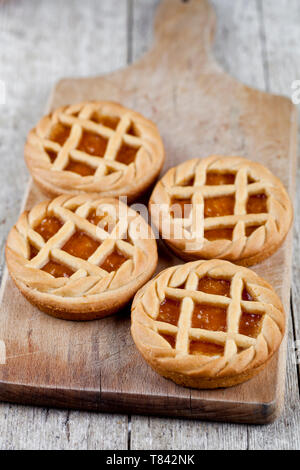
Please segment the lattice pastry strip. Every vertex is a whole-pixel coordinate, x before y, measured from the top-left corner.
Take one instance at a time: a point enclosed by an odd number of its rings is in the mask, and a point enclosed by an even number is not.
[[[208,158],[188,161],[169,171],[156,186],[150,200],[150,209],[154,223],[159,229],[162,236],[171,248],[184,259],[211,258],[222,258],[234,261],[244,265],[250,265],[272,254],[284,240],[292,221],[292,207],[288,196],[281,182],[263,166],[240,157],[230,157],[212,156]]]
[[[250,270],[219,260],[212,260],[189,263],[167,269],[146,285],[135,297],[132,308],[132,336],[139,350],[152,367],[165,376],[171,378],[176,382],[201,388],[233,385],[246,380],[257,373],[266,363],[279,346],[284,333],[285,317],[282,306],[272,287]]]
[[[29,212],[24,212],[9,234],[6,251],[8,268],[14,280],[24,295],[41,309],[60,317],[74,319],[87,319],[96,318],[112,313],[122,307],[136,291],[152,274],[157,262],[157,250],[153,233],[142,217],[122,203],[113,199],[100,199],[86,195],[74,197],[61,196],[51,201],[46,201],[36,206]]]
[[[162,166],[164,159],[164,152],[163,145],[156,126],[142,116],[115,103],[103,102],[87,102],[57,109],[52,114],[41,119],[36,128],[29,133],[25,150],[25,156],[29,169],[36,181],[47,194],[56,195],[63,193],[93,192],[111,196],[126,195],[131,199],[144,192],[157,176]]]

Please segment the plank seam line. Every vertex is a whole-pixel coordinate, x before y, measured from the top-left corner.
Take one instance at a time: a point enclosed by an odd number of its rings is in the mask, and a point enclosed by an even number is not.
[[[263,7],[262,0],[256,0],[256,5],[258,16],[259,31],[259,35],[261,43],[261,49],[262,61],[264,76],[265,86],[265,90],[270,93],[270,82],[268,62],[267,45],[265,26],[265,21]]]
[[[291,288],[290,301],[291,318],[293,335],[294,345],[297,338],[296,333],[296,328],[294,312],[293,303],[293,292]],[[296,362],[296,369],[298,384],[298,392],[300,398],[300,381],[299,366]],[[296,353],[293,349],[293,355],[294,353],[296,358]]]
[[[133,54],[133,0],[127,0],[127,62],[128,66],[131,62],[132,64]]]
[[[131,450],[131,434],[132,420],[131,415],[128,415],[128,428],[127,445],[127,450]]]

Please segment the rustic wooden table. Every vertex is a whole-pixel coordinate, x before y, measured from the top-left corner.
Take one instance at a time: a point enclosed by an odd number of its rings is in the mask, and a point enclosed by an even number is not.
[[[6,84],[6,103],[0,105],[0,156],[2,164],[0,176],[0,260],[3,271],[5,240],[9,229],[17,218],[28,176],[23,159],[23,146],[26,133],[43,112],[52,86],[58,79],[68,76],[86,76],[102,74],[122,67],[141,56],[151,42],[153,15],[159,0],[94,0],[63,2],[56,0],[31,0],[24,2],[13,0],[0,0],[0,79]],[[265,426],[249,426],[146,417],[75,412],[0,404],[0,449],[241,449],[300,449],[299,367],[296,363],[294,351],[296,339],[300,343],[299,300],[300,258],[300,243],[298,230],[300,215],[296,208],[293,266],[293,286],[291,299],[292,315],[289,325],[289,341],[285,409],[281,417],[273,424]],[[300,5],[298,0],[239,0],[211,0],[217,11],[218,25],[215,46],[215,55],[224,68],[235,77],[252,86],[275,93],[291,96],[293,80],[300,79]]]

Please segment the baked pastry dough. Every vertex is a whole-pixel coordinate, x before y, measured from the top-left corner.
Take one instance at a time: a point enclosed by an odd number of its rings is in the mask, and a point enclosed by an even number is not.
[[[140,289],[134,299],[132,306],[132,322],[131,331],[135,344],[149,365],[160,374],[182,385],[198,388],[208,388],[227,387],[246,381],[262,370],[280,345],[285,329],[285,314],[280,300],[270,285],[250,270],[222,260],[209,260],[192,262],[166,269]]]
[[[157,127],[143,116],[116,103],[98,101],[100,102],[87,102],[59,108],[49,115],[42,118],[34,129],[29,132],[25,148],[25,157],[27,165],[35,181],[44,192],[51,197],[63,194],[97,193],[98,195],[114,197],[122,195],[127,196],[129,201],[133,201],[143,193],[156,179],[164,161],[164,148]]]
[[[169,170],[157,184],[152,194],[149,205],[153,222],[158,227],[163,239],[178,256],[186,260],[221,258],[229,260],[241,265],[248,266],[263,260],[275,252],[282,243],[287,234],[292,222],[292,205],[283,184],[264,166],[241,157],[212,156],[207,158],[189,160],[176,167]]]
[[[94,199],[87,195],[73,196],[63,195],[51,201],[45,201],[24,212],[9,234],[6,247],[6,257],[8,269],[14,281],[24,296],[41,310],[56,317],[71,320],[89,320],[103,317],[112,314],[124,306],[144,283],[152,276],[157,264],[157,252],[156,241],[150,228],[141,216],[124,204],[114,199]]]

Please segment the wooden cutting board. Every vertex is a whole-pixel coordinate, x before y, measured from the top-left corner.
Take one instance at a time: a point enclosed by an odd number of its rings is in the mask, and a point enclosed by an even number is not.
[[[117,101],[140,112],[157,123],[165,143],[167,158],[164,170],[190,158],[207,156],[213,153],[241,155],[264,164],[282,179],[290,194],[294,196],[296,151],[296,111],[289,99],[264,93],[241,84],[224,72],[215,61],[211,52],[211,44],[215,27],[215,15],[206,0],[163,0],[158,8],[155,27],[155,41],[152,49],[140,61],[125,69],[105,76],[85,79],[64,79],[55,86],[50,102],[50,108],[89,99],[105,99]],[[99,321],[80,323],[60,321],[41,313],[23,298],[6,273],[3,280],[0,319],[0,340],[5,341],[7,354],[6,365],[0,365],[0,399],[11,402],[102,411],[153,414],[238,422],[263,423],[272,421],[279,414],[283,402],[285,373],[286,342],[261,374],[247,383],[228,389],[212,391],[198,391],[178,386],[154,373],[137,352],[130,335],[129,309],[111,317]],[[289,316],[291,233],[282,248],[273,256],[253,269],[274,285],[282,300]],[[31,182],[23,204],[27,208],[44,198]],[[180,262],[160,245],[160,269]]]

